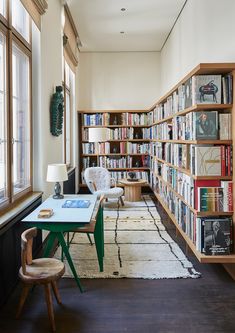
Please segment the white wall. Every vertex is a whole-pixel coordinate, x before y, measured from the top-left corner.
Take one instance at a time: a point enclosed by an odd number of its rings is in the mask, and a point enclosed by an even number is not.
[[[159,96],[160,78],[160,53],[156,52],[119,52],[113,53],[80,53],[79,87],[79,109],[83,110],[90,109],[144,109],[148,108],[156,101]]]
[[[46,182],[47,165],[50,163],[63,163],[63,140],[62,135],[58,137],[52,136],[50,132],[50,103],[52,94],[55,92],[55,87],[62,84],[62,36],[61,13],[62,7],[60,1],[56,0],[50,0],[48,3],[48,9],[42,17],[41,44],[39,47],[41,51],[41,61],[38,62],[38,77],[34,76],[34,81],[37,80],[41,82],[41,86],[36,90],[34,92],[41,94],[41,102],[35,103],[33,112],[34,116],[34,190],[38,190],[43,191],[45,197],[52,193],[54,185]],[[34,61],[34,70],[37,65]]]
[[[235,62],[235,40],[234,36],[235,32],[235,0],[188,0],[188,1],[171,34],[161,53],[161,95],[163,95],[198,64],[204,62]]]

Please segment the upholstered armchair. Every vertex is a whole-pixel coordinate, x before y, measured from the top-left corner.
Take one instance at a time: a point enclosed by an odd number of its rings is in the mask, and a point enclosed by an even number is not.
[[[114,178],[111,178],[110,174],[108,170],[102,167],[91,167],[86,169],[85,168],[84,177],[85,181],[91,193],[96,194],[100,196],[103,195],[106,199],[113,198],[117,198],[121,203],[124,207],[124,203],[122,197],[122,196],[124,192],[122,188],[116,186],[116,182]],[[110,186],[114,185],[114,187]]]

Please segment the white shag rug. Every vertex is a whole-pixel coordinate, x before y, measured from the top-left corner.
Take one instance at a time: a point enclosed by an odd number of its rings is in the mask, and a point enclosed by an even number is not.
[[[180,248],[170,236],[162,223],[156,207],[150,196],[143,196],[143,201],[139,202],[126,202],[124,207],[118,205],[117,201],[106,202],[104,206],[105,251],[104,264],[104,272],[99,272],[99,268],[95,245],[91,246],[89,242],[86,234],[70,233],[72,240],[70,247],[70,251],[75,267],[80,278],[142,278],[147,279],[180,278],[196,278],[200,277],[200,273],[195,271],[192,264],[186,257]],[[69,267],[65,259],[66,269],[65,277],[73,277]],[[56,258],[60,258],[61,251],[58,249],[55,255]]]

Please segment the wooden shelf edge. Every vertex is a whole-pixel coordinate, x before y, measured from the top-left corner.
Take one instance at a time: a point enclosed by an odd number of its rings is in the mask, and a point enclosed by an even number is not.
[[[200,263],[235,263],[235,254],[226,255],[212,256],[208,256],[203,254],[196,250],[195,246],[192,241],[179,226],[174,216],[166,205],[162,200],[159,194],[155,191],[153,191],[156,197],[170,218],[185,241],[190,248],[191,250],[197,258]]]

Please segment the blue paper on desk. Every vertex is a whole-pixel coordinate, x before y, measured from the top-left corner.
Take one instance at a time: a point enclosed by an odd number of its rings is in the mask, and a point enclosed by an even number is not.
[[[62,208],[88,208],[90,205],[90,200],[66,200],[64,204],[63,203]]]

